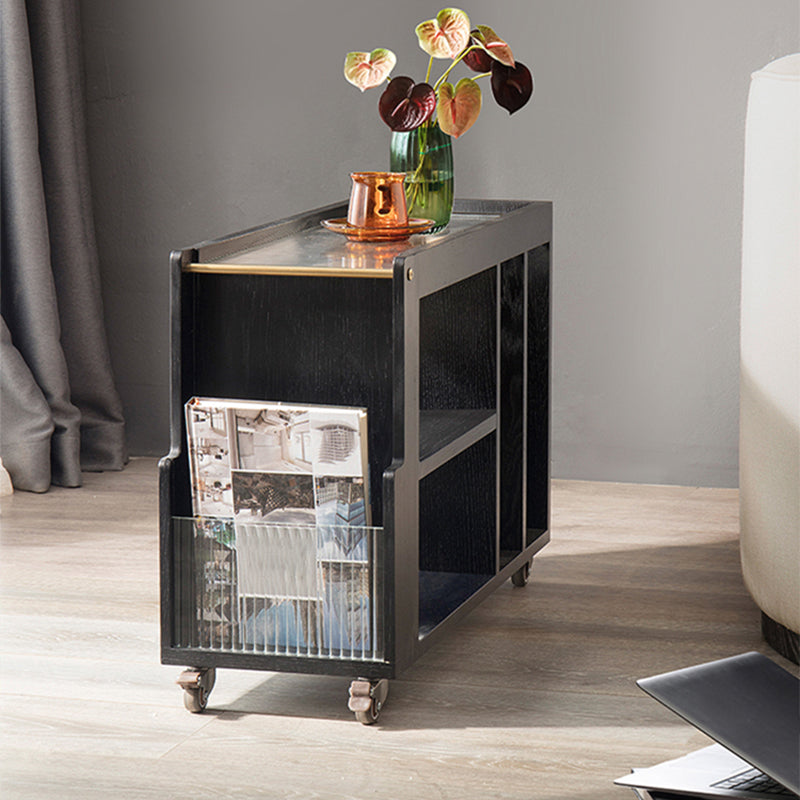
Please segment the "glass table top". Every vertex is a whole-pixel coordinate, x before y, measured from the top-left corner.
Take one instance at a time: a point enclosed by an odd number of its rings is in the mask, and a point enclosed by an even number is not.
[[[497,218],[497,214],[454,214],[445,230],[435,234],[416,234],[403,241],[376,243],[350,241],[340,234],[316,225],[260,245],[218,259],[187,264],[184,271],[195,272],[299,275],[303,274],[333,276],[374,277],[392,278],[395,256],[411,249],[435,242]]]

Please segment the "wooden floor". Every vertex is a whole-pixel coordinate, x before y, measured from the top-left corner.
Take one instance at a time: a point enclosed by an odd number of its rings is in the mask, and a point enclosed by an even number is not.
[[[742,585],[737,551],[737,493],[731,490],[556,481],[553,486],[552,541],[537,558],[529,585],[520,590],[507,583],[391,686],[389,701],[377,726],[360,726],[345,707],[349,678],[220,670],[207,714],[186,713],[175,679],[180,669],[159,664],[156,462],[139,458],[120,473],[86,474],[82,490],[54,489],[40,496],[20,492],[2,501],[0,672],[1,797],[11,800],[62,800],[252,798],[500,799],[601,800],[634,796],[611,783],[624,772],[703,746],[708,740],[636,689],[634,678],[753,649],[764,651],[789,668],[760,641],[758,612]]]

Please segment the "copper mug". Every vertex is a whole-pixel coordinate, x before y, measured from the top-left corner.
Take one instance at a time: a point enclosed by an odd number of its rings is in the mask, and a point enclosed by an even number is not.
[[[405,173],[379,172],[351,172],[352,184],[347,220],[349,225],[359,228],[386,228],[406,226],[408,221],[407,209],[404,185]]]

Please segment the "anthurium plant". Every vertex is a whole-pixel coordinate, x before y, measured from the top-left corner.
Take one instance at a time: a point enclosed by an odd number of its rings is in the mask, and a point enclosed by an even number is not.
[[[489,77],[493,96],[497,103],[512,114],[524,106],[533,94],[533,79],[529,69],[514,58],[508,44],[489,26],[482,25],[472,28],[467,13],[457,8],[445,8],[433,19],[422,22],[415,28],[419,45],[430,57],[425,81],[418,83],[408,76],[389,77],[398,60],[391,50],[381,48],[366,52],[351,52],[347,54],[344,67],[345,79],[363,91],[389,82],[379,100],[379,114],[392,131],[401,132],[410,131],[435,118],[443,132],[457,138],[467,131],[477,119],[481,111],[482,93],[477,80]],[[473,77],[463,77],[454,85],[450,81],[450,74],[459,62],[478,74]],[[430,82],[434,59],[445,59],[451,62],[434,84]]]

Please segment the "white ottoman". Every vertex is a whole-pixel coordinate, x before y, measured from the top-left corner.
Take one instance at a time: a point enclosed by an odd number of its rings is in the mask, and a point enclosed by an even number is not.
[[[762,612],[762,627],[769,643],[796,663],[800,625],[800,53],[778,59],[752,75],[746,121],[741,302],[740,429],[740,548],[744,582]]]

